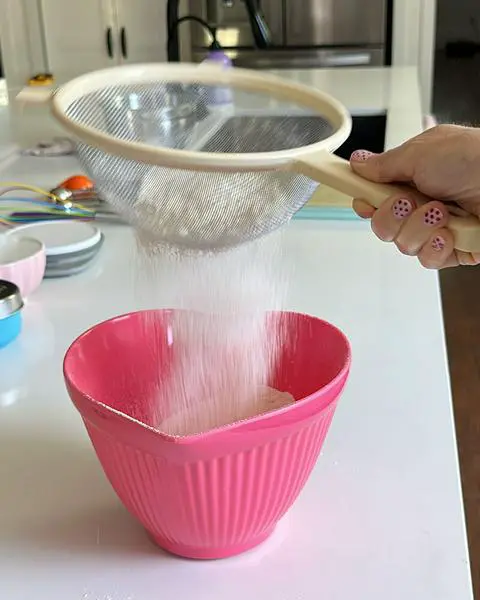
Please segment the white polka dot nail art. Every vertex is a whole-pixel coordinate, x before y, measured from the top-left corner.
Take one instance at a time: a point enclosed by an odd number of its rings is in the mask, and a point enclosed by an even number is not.
[[[393,215],[396,219],[400,220],[406,218],[411,214],[413,210],[413,206],[410,200],[406,199],[398,199],[394,204],[392,208]]]
[[[424,220],[425,225],[434,226],[441,222],[443,218],[443,213],[440,209],[435,207],[436,208],[431,208],[425,213]]]

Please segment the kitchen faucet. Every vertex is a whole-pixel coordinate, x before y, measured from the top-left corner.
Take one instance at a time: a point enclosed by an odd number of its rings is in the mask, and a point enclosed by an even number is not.
[[[192,20],[198,22],[210,32],[213,38],[213,44],[218,46],[214,28],[210,27],[208,23],[196,17],[185,16],[179,19],[179,0],[168,0],[167,5],[167,56],[169,62],[178,62],[180,59],[180,53],[178,31],[178,26],[181,20]],[[243,0],[246,8],[254,41],[257,48],[264,49],[271,47],[271,35],[267,24],[261,12],[258,4],[258,0]]]

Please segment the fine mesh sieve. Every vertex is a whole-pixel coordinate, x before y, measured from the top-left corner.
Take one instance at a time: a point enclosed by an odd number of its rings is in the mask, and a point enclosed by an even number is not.
[[[236,69],[225,70],[216,65],[127,65],[78,77],[53,95],[53,113],[79,141],[78,156],[104,198],[138,228],[153,239],[170,244],[205,250],[218,250],[241,244],[264,235],[282,226],[306,203],[320,182],[352,196],[367,198],[377,207],[400,187],[371,183],[354,174],[346,161],[330,154],[347,139],[351,129],[351,120],[345,108],[334,99],[316,90],[259,72]],[[457,249],[480,251],[480,240],[477,220],[452,217],[450,225],[455,234]]]
[[[306,176],[279,168],[261,171],[229,171],[219,170],[199,171],[158,166],[106,153],[92,146],[80,144],[77,152],[84,167],[95,181],[104,198],[140,229],[167,243],[205,249],[216,249],[233,246],[261,236],[283,225],[308,201],[318,184]],[[282,101],[273,102],[270,95],[236,90],[219,86],[169,83],[113,86],[94,91],[72,102],[65,114],[72,121],[125,141],[144,143],[157,147],[200,152],[230,154],[264,153],[301,147],[324,140],[334,133],[332,125],[324,118],[293,103]]]

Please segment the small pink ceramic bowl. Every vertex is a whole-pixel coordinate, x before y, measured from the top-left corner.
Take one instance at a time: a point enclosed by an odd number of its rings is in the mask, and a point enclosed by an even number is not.
[[[46,254],[44,245],[39,241],[32,238],[4,235],[0,237],[0,279],[9,281],[17,285],[24,299],[38,288],[44,276],[46,265]]]

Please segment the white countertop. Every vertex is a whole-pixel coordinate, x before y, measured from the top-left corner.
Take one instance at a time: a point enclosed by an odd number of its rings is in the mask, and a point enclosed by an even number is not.
[[[128,227],[104,226],[106,242],[98,262],[83,274],[69,279],[46,280],[24,309],[25,329],[18,340],[0,353],[0,391],[16,391],[17,400],[0,407],[0,479],[0,566],[1,596],[8,600],[152,600],[169,597],[207,599],[345,600],[349,598],[376,600],[472,600],[472,595],[447,364],[437,275],[375,240],[365,222],[298,221],[290,224],[285,243],[295,268],[287,308],[321,316],[343,328],[353,344],[352,376],[336,415],[322,455],[302,495],[268,543],[245,555],[223,561],[202,563],[173,558],[158,550],[121,506],[102,473],[81,422],[64,389],[61,368],[62,355],[75,336],[98,321],[140,307],[135,291],[133,240]],[[310,75],[354,109],[392,108],[393,94],[399,122],[390,113],[388,134],[391,145],[421,130],[417,88],[411,70],[395,74],[376,71],[352,76],[349,89],[347,72],[319,72]],[[52,186],[77,168],[73,160],[27,158],[12,164],[1,177]]]

